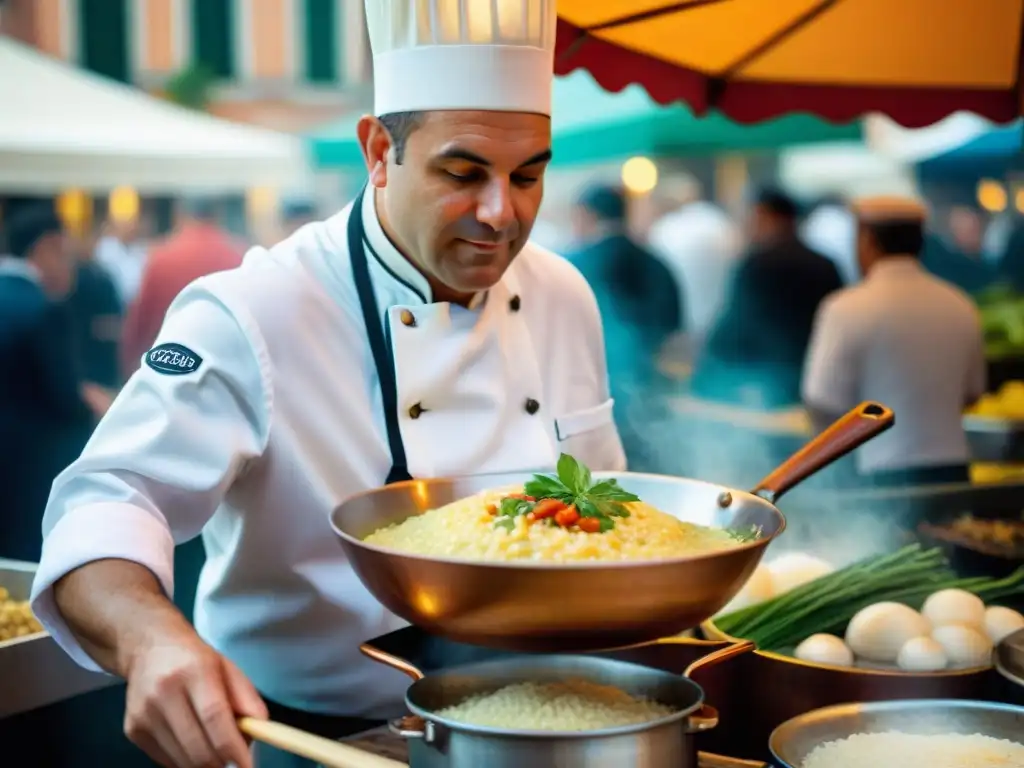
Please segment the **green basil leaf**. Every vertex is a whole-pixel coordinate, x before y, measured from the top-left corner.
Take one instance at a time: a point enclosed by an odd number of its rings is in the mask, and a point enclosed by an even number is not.
[[[527,482],[524,486],[524,493],[535,498],[554,498],[566,494],[571,494],[571,490],[556,478],[542,475],[535,475],[534,478]]]
[[[560,455],[557,464],[557,471],[558,479],[570,490],[576,494],[582,493],[586,490],[586,486],[581,487],[577,485],[577,480],[579,473],[579,464],[573,457],[564,453]]]
[[[614,522],[612,519],[605,517],[598,518],[600,525],[600,532],[605,532],[610,530],[614,528]]]
[[[500,517],[494,521],[495,528],[503,528],[506,530],[511,532],[515,526],[515,521],[513,517]]]
[[[638,496],[621,488],[616,480],[612,479],[599,482],[589,489],[588,495],[593,496],[597,496],[614,501],[631,502],[640,500]]]
[[[601,512],[593,502],[589,498],[583,497],[578,497],[576,500],[576,508],[582,517],[592,517],[597,518],[602,516]]]

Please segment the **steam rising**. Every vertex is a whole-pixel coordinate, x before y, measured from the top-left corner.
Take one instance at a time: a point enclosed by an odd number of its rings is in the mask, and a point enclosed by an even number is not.
[[[694,478],[739,489],[750,489],[811,438],[809,427],[799,408],[773,411],[711,403],[689,397],[680,383],[656,386],[619,376],[613,384],[617,405],[617,419],[629,460],[629,470]],[[897,549],[908,542],[900,525],[901,505],[876,500],[855,508],[848,503],[851,471],[849,463],[824,470],[787,493],[778,504],[787,519],[787,530],[772,545],[766,557],[769,561],[784,553],[797,551],[815,555],[839,568],[871,555]]]

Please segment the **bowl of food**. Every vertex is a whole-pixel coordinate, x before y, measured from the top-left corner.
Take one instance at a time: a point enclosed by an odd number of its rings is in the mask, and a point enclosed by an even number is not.
[[[768,745],[781,768],[876,768],[880,766],[896,766],[938,768],[983,768],[1024,766],[1024,708],[988,702],[953,700],[906,701],[845,704],[811,711],[783,723],[772,734]]]
[[[688,677],[614,659],[574,655],[515,656],[473,663],[424,675],[404,661],[372,653],[372,657],[410,674],[415,680],[406,693],[406,704],[412,715],[393,722],[390,729],[408,741],[410,764],[413,768],[521,768],[619,768],[626,765],[636,768],[698,768],[714,756],[699,756],[693,736],[717,726],[718,712],[704,702],[703,690]],[[737,644],[703,657],[687,669],[715,665],[753,649],[750,644]],[[716,765],[765,768],[763,763],[716,758]]]
[[[801,480],[892,425],[892,411],[869,402],[848,414],[749,492],[689,479],[633,473],[593,473],[569,455],[560,457],[556,474],[481,476],[408,481],[349,497],[332,514],[331,523],[353,568],[368,590],[391,612],[432,633],[465,643],[524,651],[591,650],[630,645],[680,633],[718,611],[734,596],[758,563],[766,547],[786,526],[774,500]]]

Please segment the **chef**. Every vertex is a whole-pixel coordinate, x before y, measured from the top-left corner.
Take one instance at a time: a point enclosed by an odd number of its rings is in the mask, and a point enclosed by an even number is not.
[[[924,241],[925,208],[915,200],[896,197],[871,197],[855,202],[858,258],[864,281],[828,296],[818,310],[803,379],[803,398],[817,424],[822,427],[863,400],[880,400],[897,414],[895,427],[855,452],[856,468],[862,482],[879,485],[967,482],[968,447],[962,425],[962,409],[985,392],[986,376],[982,331],[978,312],[968,296],[956,287],[928,273],[919,261]]]
[[[407,679],[361,658],[359,643],[403,626],[363,589],[327,524],[329,511],[349,495],[412,478],[551,469],[562,451],[597,469],[622,469],[625,461],[612,416],[600,320],[592,292],[569,262],[528,243],[551,153],[550,114],[556,15],[553,0],[502,2],[475,2],[366,0],[375,71],[375,111],[357,124],[370,181],[351,206],[323,222],[308,225],[274,248],[250,252],[241,267],[196,280],[172,305],[158,339],[113,405],[80,459],[55,480],[44,521],[45,545],[33,592],[33,609],[55,638],[81,665],[127,678],[125,733],[163,766],[253,765],[235,723],[235,715],[270,716],[337,738],[399,711]],[[171,603],[173,545],[202,534],[208,557],[199,583],[194,630]]]

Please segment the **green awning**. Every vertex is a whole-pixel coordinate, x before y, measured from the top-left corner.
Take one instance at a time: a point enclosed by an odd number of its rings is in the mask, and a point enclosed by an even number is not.
[[[735,152],[768,151],[791,145],[861,139],[860,122],[834,125],[808,115],[795,114],[754,125],[740,125],[717,113],[698,119],[684,104],[662,107],[653,102],[639,86],[631,86],[616,95],[602,90],[586,72],[580,71],[554,82],[553,148],[555,161],[559,166],[617,160],[636,155],[661,156],[688,156]],[[317,130],[307,136],[315,165],[320,168],[360,167],[362,158],[354,135],[358,115]]]

